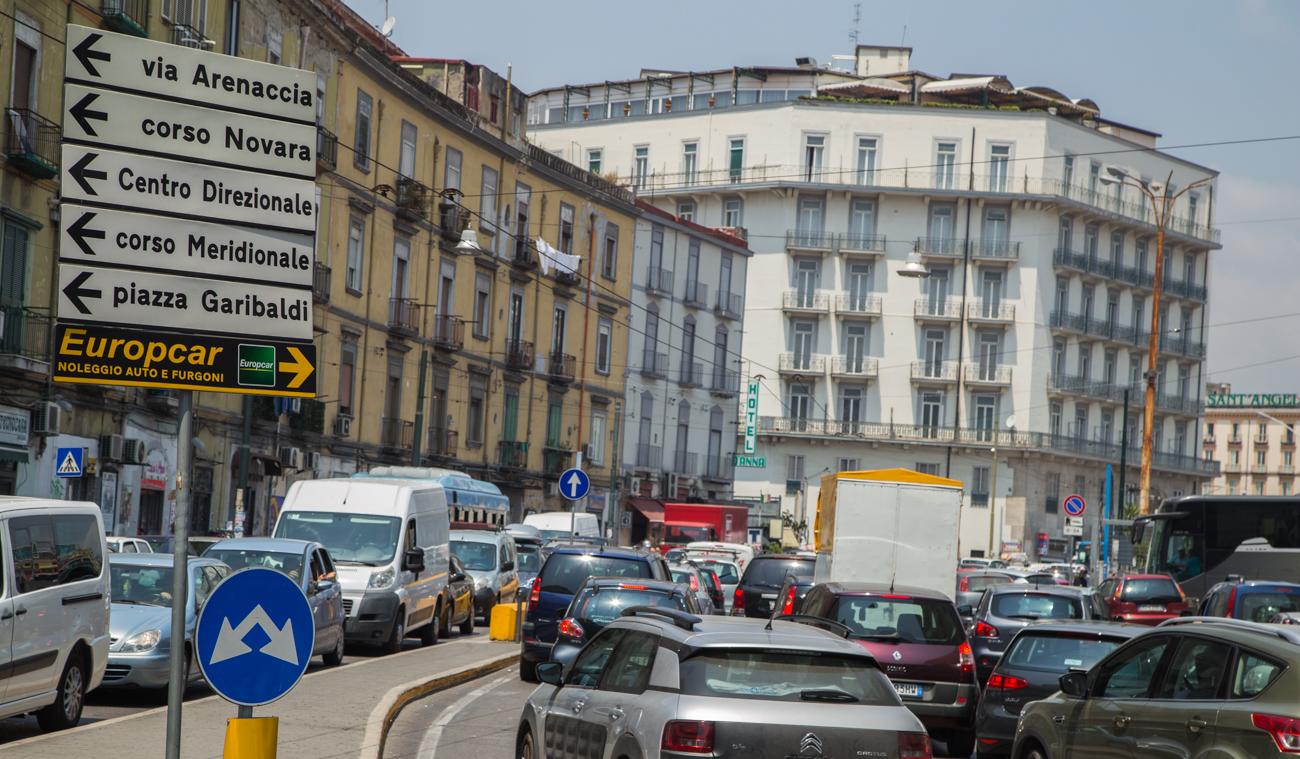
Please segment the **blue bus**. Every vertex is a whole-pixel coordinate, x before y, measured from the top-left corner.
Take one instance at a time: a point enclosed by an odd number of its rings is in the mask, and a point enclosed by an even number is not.
[[[509,521],[510,513],[509,500],[495,484],[475,479],[462,472],[440,468],[383,466],[372,468],[369,472],[353,474],[353,478],[396,478],[434,481],[442,485],[447,495],[451,529],[503,529]]]

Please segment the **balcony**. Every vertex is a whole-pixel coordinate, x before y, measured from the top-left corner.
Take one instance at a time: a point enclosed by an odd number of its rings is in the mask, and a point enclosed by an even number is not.
[[[801,289],[784,290],[782,304],[783,310],[790,313],[823,314],[829,312],[829,292],[821,290]]]
[[[1296,437],[1288,429],[1288,434],[1284,435],[1280,444],[1284,448],[1296,448]]]
[[[674,273],[670,270],[654,267],[650,267],[647,272],[647,279],[646,290],[651,294],[667,297],[672,297],[673,291]]]
[[[171,43],[176,45],[201,50],[205,49],[205,38],[198,30],[191,26],[179,23],[175,23],[172,27]]]
[[[1279,468],[1279,473],[1286,475],[1293,475],[1295,472],[1295,466],[1292,464],[1282,464]]]
[[[833,376],[845,379],[866,379],[877,378],[879,369],[877,358],[859,355],[850,355],[848,356],[837,356],[833,357],[831,372]]]
[[[461,194],[455,190],[443,190],[444,199],[439,202],[438,211],[438,224],[441,236],[447,242],[453,244],[459,242],[461,233],[468,225],[468,212],[454,199]],[[531,243],[525,236],[516,240],[515,260],[517,264],[521,249],[528,249],[532,247]],[[533,266],[537,265],[534,259]]]
[[[338,139],[336,135],[322,126],[317,126],[317,167],[323,172],[330,172],[335,170],[337,166]]]
[[[125,34],[141,37],[147,37],[148,0],[103,0],[101,7],[101,14],[103,23],[106,28]]]
[[[449,459],[457,458],[458,453],[458,431],[438,426],[432,426],[429,431],[427,456]]]
[[[534,242],[524,238],[515,239],[511,259],[511,264],[522,270],[529,271],[537,269],[539,265],[539,258]]]
[[[637,447],[636,460],[635,466],[639,469],[653,470],[656,471],[662,469],[663,451],[663,447],[644,443],[638,443]]]
[[[389,298],[389,312],[387,325],[390,332],[400,335],[413,336],[418,333],[418,316],[420,308],[415,299],[407,298]]]
[[[414,424],[410,421],[391,417],[381,417],[380,444],[382,448],[392,451],[409,451],[413,445]]]
[[[699,464],[699,457],[697,453],[682,451],[678,451],[674,458],[672,471],[680,476],[689,477],[694,477],[700,475]]]
[[[711,393],[720,397],[735,397],[739,392],[739,373],[734,370],[727,370],[715,367],[713,371],[710,386]]]
[[[49,368],[48,338],[52,321],[47,313],[23,306],[0,306],[0,367],[41,374],[47,373]]]
[[[679,380],[679,385],[683,387],[702,387],[705,379],[702,362],[684,360],[682,363]]]
[[[1021,245],[1020,241],[996,240],[971,240],[971,258],[975,260],[998,261],[1014,261],[1019,259]]]
[[[395,188],[395,203],[398,215],[410,220],[424,220],[428,219],[429,191],[425,185],[411,178],[398,175]]]
[[[1244,439],[1239,435],[1234,434],[1229,436],[1227,442],[1229,446],[1237,447],[1242,445]]]
[[[967,316],[970,321],[988,324],[996,324],[1009,325],[1015,322],[1015,305],[1004,301],[986,301],[982,299],[977,299],[967,304]]]
[[[557,288],[569,288],[576,287],[581,283],[582,279],[581,275],[576,269],[570,270],[557,267],[554,272],[554,277]],[[557,294],[566,294],[558,290],[557,290]]]
[[[778,366],[779,373],[802,376],[823,374],[825,369],[825,356],[805,353],[783,353],[779,355]]]
[[[857,292],[839,292],[836,297],[836,310],[838,314],[848,316],[880,316],[882,312],[882,299],[879,295]]]
[[[1011,386],[1012,366],[997,364],[982,364],[968,364],[963,368],[965,382],[969,385],[977,385],[989,387],[1007,387]]]
[[[548,355],[547,366],[547,374],[551,382],[564,383],[570,383],[574,381],[575,377],[576,357],[562,352],[554,351]]]
[[[498,442],[498,450],[497,463],[500,468],[513,470],[528,470],[528,460],[529,442],[503,441]]]
[[[952,259],[964,257],[965,240],[951,237],[921,237],[916,239],[914,246],[915,252],[925,257]]]
[[[666,378],[669,370],[669,361],[667,353],[660,353],[647,349],[643,351],[643,356],[641,370],[642,375],[649,378],[662,379]]]
[[[737,293],[719,292],[715,306],[715,313],[717,316],[731,320],[740,320],[744,313],[743,296]]]
[[[1082,315],[1061,311],[1053,310],[1050,314],[1049,320],[1051,328],[1059,330],[1065,330],[1082,333],[1087,331],[1088,323],[1088,319]]]
[[[573,460],[573,452],[557,443],[553,442],[543,447],[543,475],[550,478],[558,478],[570,465]]]
[[[506,365],[508,369],[515,371],[532,371],[534,364],[534,346],[532,342],[514,339],[506,341]]]
[[[884,235],[868,235],[852,233],[839,236],[838,249],[842,254],[857,255],[880,255],[886,253],[887,239]]]
[[[313,271],[313,296],[317,303],[328,303],[330,299],[331,289],[332,271],[329,266],[316,262]]]
[[[1197,285],[1191,281],[1167,278],[1161,283],[1164,294],[1204,303],[1206,299],[1206,288],[1202,285]]]
[[[458,351],[462,349],[464,344],[464,333],[465,323],[463,319],[455,316],[438,314],[434,319],[433,330],[433,343],[436,348],[446,351]]]
[[[721,483],[731,483],[734,479],[734,455],[726,455],[715,454],[706,457],[704,478],[709,481]]]
[[[709,309],[708,285],[697,281],[687,281],[683,299],[684,304],[688,307],[699,309]]]
[[[6,112],[6,129],[5,148],[6,164],[33,178],[40,179],[50,179],[58,175],[59,161],[60,128],[58,124],[43,117],[31,110],[8,108]]]
[[[835,249],[835,236],[820,230],[816,231],[795,229],[786,231],[786,250],[793,251],[829,253]]]
[[[954,298],[940,299],[928,297],[924,297],[916,300],[914,304],[914,314],[916,318],[927,321],[954,321],[961,319],[961,304],[960,299]]]
[[[956,361],[916,361],[911,363],[911,380],[928,383],[956,383],[958,373],[958,365]]]

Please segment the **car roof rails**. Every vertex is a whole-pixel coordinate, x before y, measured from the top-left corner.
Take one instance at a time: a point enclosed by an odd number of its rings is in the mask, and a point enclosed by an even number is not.
[[[1206,624],[1220,625],[1253,632],[1278,638],[1290,643],[1300,645],[1300,631],[1293,630],[1286,626],[1267,624],[1232,618],[1208,616],[1189,616],[1172,618],[1160,623],[1159,627],[1176,627],[1185,625]]]
[[[670,621],[678,628],[688,631],[694,631],[695,625],[703,621],[701,617],[680,610],[653,606],[642,605],[625,608],[620,613],[620,617],[649,616],[661,617]]]
[[[851,633],[850,629],[845,625],[836,621],[805,614],[789,614],[776,617],[776,621],[788,621],[807,625],[833,633],[842,638],[847,639]]]

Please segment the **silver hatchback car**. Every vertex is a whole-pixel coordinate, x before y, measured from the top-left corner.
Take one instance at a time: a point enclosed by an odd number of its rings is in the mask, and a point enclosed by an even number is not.
[[[922,724],[900,701],[889,681],[866,650],[822,628],[790,621],[695,616],[678,610],[633,606],[592,640],[567,669],[552,661],[536,667],[541,684],[525,702],[518,729],[516,746],[518,759],[580,759],[584,757],[650,757],[688,755],[719,757],[832,757],[848,759],[930,759],[931,745]]]

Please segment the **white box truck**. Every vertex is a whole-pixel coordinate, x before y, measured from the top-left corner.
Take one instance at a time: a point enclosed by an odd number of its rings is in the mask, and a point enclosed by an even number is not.
[[[817,555],[814,582],[865,582],[902,585],[936,590],[953,598],[959,558],[959,537],[962,482],[899,468],[831,474],[822,477],[814,531]]]

